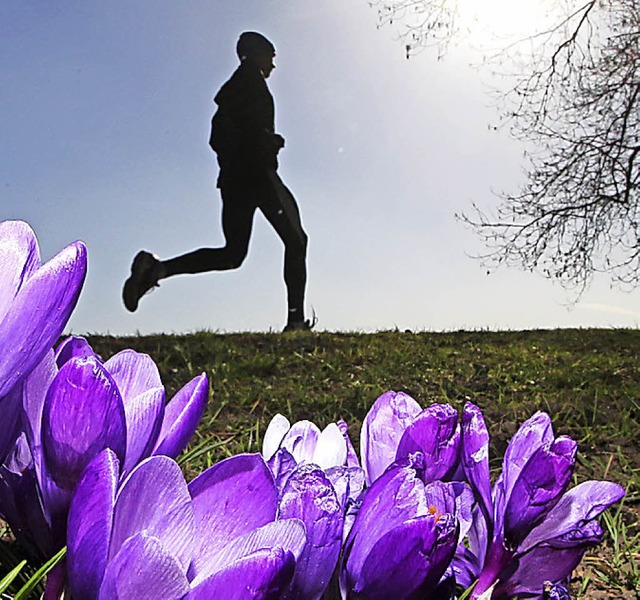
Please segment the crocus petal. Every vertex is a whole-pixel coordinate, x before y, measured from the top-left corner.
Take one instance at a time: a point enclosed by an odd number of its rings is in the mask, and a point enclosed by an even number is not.
[[[55,358],[58,368],[73,358],[80,357],[86,357],[93,356],[100,360],[100,358],[94,351],[86,339],[80,336],[70,336],[61,342],[56,349],[55,354]]]
[[[463,545],[459,545],[451,562],[451,566],[454,572],[457,584],[465,588],[470,587],[477,578],[481,570],[482,565],[477,556]]]
[[[336,493],[338,500],[345,511],[349,502],[355,502],[363,491],[365,475],[363,469],[359,467],[339,466],[327,469],[325,473]]]
[[[343,525],[344,520],[343,511],[332,485],[321,469],[311,464],[302,464],[289,478],[281,496],[278,515],[279,519],[298,518],[304,523],[306,530],[306,543],[303,551],[297,562],[294,580],[287,598],[299,598],[307,600],[318,600],[326,590],[338,560],[341,548]]]
[[[281,448],[268,460],[268,465],[274,477],[278,494],[281,493],[288,478],[297,467],[297,463],[291,454],[286,450]]]
[[[493,487],[492,496],[494,521],[492,529],[494,537],[502,537],[504,525],[504,514],[513,486],[517,480],[522,469],[534,452],[540,447],[553,441],[554,437],[551,420],[548,414],[541,412],[536,412],[533,416],[523,423],[514,435],[507,446],[503,460],[502,470]]]
[[[36,454],[41,455],[41,436],[42,414],[47,392],[58,371],[54,357],[54,351],[50,350],[43,359],[32,371],[25,381],[23,399],[23,427],[32,453],[36,461]]]
[[[98,600],[133,600],[141,598],[160,598],[164,600],[180,600],[189,590],[189,584],[179,561],[165,549],[159,540],[144,531],[125,541],[115,558],[109,562],[100,590]]]
[[[76,242],[66,248],[35,272],[20,288],[0,323],[0,348],[12,350],[0,353],[0,399],[4,396],[39,363],[61,334],[76,304],[86,273],[86,249],[82,243]]]
[[[226,459],[212,466],[190,482],[189,487],[195,512],[197,527],[196,537],[200,545],[194,556],[190,572],[195,575],[208,565],[211,556],[218,553],[228,542],[275,519],[277,507],[277,492],[272,474],[260,454],[241,454]]]
[[[475,506],[472,511],[472,525],[468,532],[468,547],[471,552],[478,560],[480,567],[485,563],[488,546],[488,542],[491,538],[489,536],[488,527],[479,507]],[[478,569],[476,576],[481,572]]]
[[[22,415],[23,385],[15,385],[1,402],[3,417],[3,421],[0,427],[0,465],[4,463],[8,455],[12,449],[21,431]]]
[[[180,389],[166,406],[162,425],[155,448],[152,453],[156,455],[164,455],[176,458],[184,449],[196,430],[205,410],[209,392],[208,378],[204,373],[190,381],[187,385]]]
[[[18,291],[30,277],[40,267],[40,259],[38,245],[34,232],[28,224],[22,221],[5,221],[0,223],[0,291],[0,323],[1,323]]]
[[[374,544],[389,531],[405,522],[430,513],[425,497],[424,484],[419,478],[415,468],[409,464],[392,467],[376,480],[364,494],[361,506],[345,545],[345,557],[348,558],[351,572],[359,573]]]
[[[205,581],[215,573],[224,569],[243,558],[251,555],[260,550],[272,548],[280,548],[292,554],[297,561],[303,550],[306,542],[305,527],[302,521],[294,518],[275,521],[248,532],[241,536],[230,541],[220,549],[220,551],[212,555],[195,578],[191,582],[193,589]]]
[[[430,590],[434,590],[434,596],[440,599],[440,594],[451,588],[452,582],[442,582],[442,586],[437,585],[448,571],[450,578],[453,574],[450,565],[456,550],[457,542],[459,538],[459,524],[456,518],[453,514],[440,514],[435,517],[436,537],[436,541],[432,549],[430,558],[431,568],[428,573],[423,585],[423,594],[427,595]]]
[[[489,463],[489,434],[482,413],[478,407],[468,401],[463,408],[462,417],[462,436],[461,459],[465,475],[471,486],[487,522],[491,522],[492,508]]]
[[[274,600],[281,597],[282,592],[286,589],[293,576],[296,565],[295,556],[290,552],[286,552],[281,548],[261,549],[250,555],[237,560],[223,569],[218,571],[198,585],[183,600],[209,600],[213,598],[223,598],[227,600]]]
[[[271,420],[265,432],[263,440],[262,454],[265,460],[269,461],[274,455],[279,448],[282,441],[285,435],[290,429],[290,422],[284,415],[277,413]]]
[[[119,462],[112,450],[106,449],[99,454],[89,463],[77,485],[70,507],[67,531],[67,557],[69,581],[74,600],[92,600],[97,598],[106,565],[112,528],[115,499],[119,475]]]
[[[66,556],[63,560],[52,568],[48,573],[46,579],[44,592],[42,596],[42,600],[57,600],[62,597],[67,583],[67,579]]]
[[[66,532],[68,512],[72,496],[72,491],[62,488],[56,484],[50,475],[47,469],[44,467],[42,472],[38,473],[38,484],[40,488],[39,492],[42,498],[42,503],[51,532],[52,539],[56,551],[66,544]]]
[[[416,597],[428,598],[427,592],[433,588],[433,582],[430,586],[425,585],[427,580],[437,583],[449,564],[447,556],[432,560],[438,537],[436,521],[435,517],[424,517],[411,520],[391,530],[378,540],[371,550],[360,572],[352,575],[355,579],[352,589],[354,593],[371,600],[381,600],[389,598],[400,600]],[[448,536],[448,558],[450,559],[455,549],[455,531]]]
[[[601,542],[603,537],[602,531],[596,521],[583,532],[577,530],[572,538],[560,542],[557,548],[545,544],[535,547],[524,555],[517,557],[512,567],[512,573],[496,586],[495,597],[499,598],[528,597],[539,597],[546,581],[558,583],[566,580],[581,561],[587,549]]]
[[[561,535],[547,540],[535,548],[548,547],[556,549],[562,549],[576,547],[586,548],[601,543],[604,535],[602,528],[597,520],[592,520],[583,525]]]
[[[586,481],[574,487],[566,492],[538,526],[534,528],[524,541],[521,547],[522,552],[546,540],[560,536],[577,528],[596,518],[605,510],[624,496],[625,490],[620,485],[605,481]]]
[[[447,513],[453,514],[458,522],[460,527],[460,536],[459,543],[467,535],[473,523],[473,516],[472,511],[474,504],[473,494],[470,489],[465,483],[459,482],[449,482],[435,481],[425,485],[425,498],[431,513],[436,515]]]
[[[351,467],[360,467],[360,462],[354,448],[348,433],[348,425],[344,420],[340,419],[337,424],[345,440],[347,448],[347,455],[346,466]]]
[[[121,462],[124,458],[126,445],[126,423],[123,405],[116,385],[102,365],[93,357],[73,359],[63,365],[49,388],[44,405],[42,436],[44,457],[47,468],[56,483],[65,489],[73,489],[83,470],[95,455],[105,448],[110,446]]]
[[[31,555],[44,557],[49,556],[56,550],[49,524],[45,515],[38,492],[38,484],[34,468],[30,465],[20,472],[12,472],[5,466],[0,466],[0,517],[9,524],[21,547],[28,551]]]
[[[157,440],[162,424],[165,408],[165,392],[163,387],[151,389],[125,401],[124,406],[127,425],[127,442],[126,457],[124,465],[124,472],[128,472],[141,460],[148,457]]]
[[[123,401],[133,398],[153,388],[162,387],[160,375],[156,365],[150,356],[128,349],[117,353],[106,362],[105,366],[118,386]]]
[[[143,531],[159,540],[163,548],[168,552],[182,565],[182,569],[186,572],[196,543],[195,534],[195,518],[190,496],[183,474],[175,461],[166,456],[155,456],[142,461],[125,480],[117,496],[110,550],[110,559],[118,552],[127,539]]]
[[[65,515],[69,500],[69,495],[58,487],[51,479],[44,464],[41,430],[43,409],[47,392],[58,371],[55,362],[53,350],[50,350],[25,380],[23,399],[23,427],[33,461],[33,467],[40,489],[38,495],[43,506],[40,511],[46,511],[50,525],[55,522],[54,514]],[[38,532],[37,518],[34,518],[29,528],[33,532]],[[39,532],[36,539],[45,540],[44,536]],[[61,542],[64,543],[64,527]],[[49,538],[53,534],[48,528]]]
[[[365,470],[367,486],[376,480],[395,459],[398,444],[405,429],[422,409],[416,401],[405,393],[389,391],[379,397],[372,406],[362,422],[360,446],[361,450],[362,466]]]
[[[282,439],[281,447],[289,451],[298,463],[303,462],[312,462],[314,453],[320,434],[319,428],[313,423],[307,420],[303,420],[295,423]]]
[[[512,488],[519,476],[521,470],[535,451],[541,446],[552,442],[554,438],[551,420],[548,414],[541,412],[537,412],[523,423],[511,439],[505,452],[502,471],[498,481],[503,483],[505,501],[508,500]]]
[[[26,436],[23,431],[16,439],[14,444],[7,456],[2,466],[15,473],[20,474],[27,468],[32,465],[32,457]]]
[[[573,471],[577,444],[565,435],[556,440],[537,449],[520,471],[518,478],[515,482],[505,509],[504,524],[504,537],[508,547],[515,548],[528,535],[531,530],[552,508],[566,489]]]
[[[347,457],[347,447],[345,439],[337,424],[332,422],[321,432],[314,450],[311,462],[319,466],[323,469],[327,469],[334,466],[345,465]]]
[[[460,432],[458,422],[458,413],[452,406],[444,404],[433,404],[418,414],[406,428],[400,440],[396,454],[396,460],[400,460],[418,451],[424,455],[425,461],[425,470],[423,476],[425,482],[446,478],[454,470],[457,461],[460,438]]]

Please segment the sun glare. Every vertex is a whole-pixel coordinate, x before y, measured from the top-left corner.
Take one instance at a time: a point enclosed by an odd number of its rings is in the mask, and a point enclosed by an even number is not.
[[[472,41],[481,42],[486,41],[490,37],[513,40],[529,36],[545,28],[550,22],[553,4],[546,0],[458,0],[458,13],[461,27],[468,30]]]

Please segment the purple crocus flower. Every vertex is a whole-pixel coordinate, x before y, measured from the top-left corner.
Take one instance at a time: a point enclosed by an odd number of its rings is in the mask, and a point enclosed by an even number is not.
[[[219,549],[219,545],[247,531],[263,526],[275,520],[295,519],[304,525],[307,539],[296,556],[295,575],[281,590],[281,597],[290,600],[312,600],[322,595],[335,568],[341,547],[343,512],[332,486],[320,468],[310,464],[301,464],[289,477],[283,490],[279,490],[271,470],[259,454],[237,455],[218,463],[193,480],[189,485],[200,524],[195,536],[203,541],[189,572],[196,583],[208,574],[210,556]]]
[[[458,538],[458,524],[452,513],[444,512],[444,508],[430,504],[430,500],[444,497],[445,488],[430,491],[431,484],[424,485],[420,472],[424,467],[423,457],[418,453],[389,467],[364,493],[361,506],[344,548],[341,573],[341,588],[344,599],[356,598],[365,600],[386,599],[402,600],[433,599],[442,597],[439,584],[454,554]],[[455,499],[451,497],[449,505],[455,504]]]
[[[615,483],[600,481],[586,481],[567,491],[575,460],[576,443],[567,436],[554,437],[550,418],[546,413],[538,412],[521,426],[508,445],[504,458],[502,471],[492,490],[489,477],[488,455],[489,435],[481,412],[477,406],[467,402],[463,410],[462,425],[462,460],[465,473],[474,491],[477,503],[474,525],[469,533],[469,547],[460,546],[454,564],[458,582],[467,587],[477,578],[471,599],[491,596],[492,600],[506,600],[514,597],[542,599],[546,583],[563,584],[580,561],[586,549],[602,541],[602,531],[596,519],[609,506],[623,497],[624,489]]]
[[[97,455],[84,471],[73,498],[68,521],[68,578],[73,600],[133,600],[137,598],[161,598],[165,600],[202,600],[219,597],[232,600],[277,599],[289,584],[305,543],[305,526],[297,518],[274,521],[276,506],[275,484],[269,470],[258,455],[239,455],[218,463],[187,485],[177,463],[165,456],[153,456],[138,463],[119,488],[119,462],[115,453],[108,449]]]
[[[424,481],[446,480],[452,478],[457,466],[460,437],[457,411],[448,404],[433,404],[423,410],[415,400],[405,393],[389,391],[379,397],[364,418],[361,431],[361,455],[367,486],[373,482],[395,461],[403,459],[416,452],[421,452],[425,458]]]
[[[287,418],[280,414],[276,414],[268,425],[263,441],[263,457],[268,461],[274,456],[279,449],[285,449],[295,460],[296,464],[304,462],[315,464],[325,470],[331,467],[346,464],[349,450],[347,440],[337,423],[331,423],[321,431],[313,422],[306,420],[298,421],[292,427]]]
[[[346,534],[345,525],[345,514],[363,489],[364,477],[348,435],[346,423],[342,421],[330,424],[322,431],[311,421],[299,421],[292,426],[284,415],[278,414],[270,421],[263,442],[263,453],[274,475],[279,495],[279,515],[302,519],[307,529],[307,543],[296,570],[295,577],[283,598],[287,600],[319,600],[328,586],[338,561],[343,538]]]
[[[294,578],[290,586],[282,596],[283,600],[319,600],[327,588],[337,565],[341,549],[345,516],[334,487],[322,469],[312,464],[301,464],[293,472],[287,480],[278,502],[278,518],[298,518],[303,522],[306,528],[307,541],[297,564]]]
[[[158,369],[150,356],[130,350],[122,350],[104,363],[83,338],[71,337],[61,344],[56,353],[56,363],[60,370],[65,369],[67,364],[73,364],[75,370],[81,364],[90,365],[96,375],[101,373],[107,376],[115,386],[122,402],[126,425],[126,459],[123,466],[125,473],[142,458],[152,454],[161,454],[176,458],[186,446],[196,429],[205,409],[208,395],[208,379],[204,373],[193,379],[176,393],[169,403],[165,403],[165,392]],[[78,396],[69,403],[78,411]]]
[[[397,448],[401,437],[405,430],[422,409],[420,405],[410,395],[400,392],[388,391],[376,399],[363,420],[361,429],[360,446],[363,467],[365,471],[366,482],[368,486],[379,477],[396,459]]]
[[[337,493],[341,505],[346,511],[349,504],[355,502],[364,487],[364,474],[348,434],[347,424],[343,420],[327,425],[322,431],[313,423],[307,420],[298,421],[292,427],[287,418],[280,414],[276,414],[268,425],[263,441],[262,454],[272,469],[279,489],[283,489],[289,477],[300,464],[313,464],[323,470]]]
[[[19,221],[0,221],[0,346],[3,350],[0,354],[0,404],[3,416],[3,425],[0,429],[0,465],[4,460],[19,434],[20,426],[21,383],[51,348],[62,332],[77,302],[86,274],[86,247],[80,242],[72,243],[45,264],[41,264],[39,250],[35,234],[26,223]]]
[[[33,371],[24,384],[24,436],[20,448],[20,458],[0,468],[0,504],[3,518],[14,528],[30,538],[45,556],[64,545],[67,514],[71,495],[83,470],[92,459],[105,448],[110,448],[118,457],[124,476],[140,461],[151,455],[166,455],[175,457],[183,450],[202,416],[208,395],[208,382],[205,374],[195,378],[178,392],[165,406],[165,394],[157,368],[150,357],[128,350],[118,353],[103,364],[84,340],[74,339],[66,342],[57,353],[57,364],[52,350]],[[30,498],[40,498],[36,505]],[[42,523],[48,524],[43,533]]]

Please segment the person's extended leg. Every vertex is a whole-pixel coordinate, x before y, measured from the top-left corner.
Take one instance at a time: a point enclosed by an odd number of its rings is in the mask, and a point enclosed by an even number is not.
[[[304,320],[304,300],[306,284],[306,254],[308,238],[302,226],[299,209],[292,194],[274,170],[269,175],[269,184],[266,198],[260,202],[260,208],[285,245],[284,278],[287,289],[288,307],[288,316],[286,330],[297,329],[309,329],[311,325]]]
[[[136,310],[141,297],[158,284],[159,280],[179,274],[187,274],[234,269],[240,266],[247,254],[253,219],[256,207],[241,186],[227,186],[221,191],[223,203],[222,214],[222,227],[226,242],[225,246],[218,248],[204,248],[164,261],[159,260],[149,252],[141,251],[135,256],[131,269],[131,275],[125,283],[123,290],[123,300],[126,308],[132,312]]]
[[[252,228],[253,219],[256,208],[246,197],[239,197],[235,190],[222,189],[223,202],[222,215],[222,228],[226,243],[224,247],[214,248],[202,248],[177,257],[160,262],[160,280],[179,274],[192,274],[213,271],[218,271],[235,269],[241,266],[247,254]]]

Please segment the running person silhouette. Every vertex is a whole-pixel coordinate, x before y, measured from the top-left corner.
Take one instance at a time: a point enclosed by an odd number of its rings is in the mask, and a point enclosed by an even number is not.
[[[285,146],[284,138],[274,131],[274,102],[266,81],[274,67],[275,48],[269,40],[258,32],[245,32],[240,35],[236,49],[241,64],[215,96],[217,110],[213,117],[210,144],[216,154],[220,169],[217,183],[222,199],[222,227],[226,243],[220,248],[202,248],[168,260],[160,260],[148,251],[140,251],[133,260],[130,277],[125,282],[122,295],[125,306],[131,312],[137,310],[140,299],[161,280],[176,275],[228,270],[240,267],[247,254],[255,211],[259,208],[285,245],[284,279],[287,290],[288,316],[285,331],[310,329],[314,324],[304,318],[304,299],[306,283],[306,262],[307,236],[302,226],[297,202],[277,173],[277,154]]]

